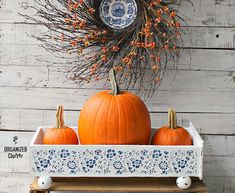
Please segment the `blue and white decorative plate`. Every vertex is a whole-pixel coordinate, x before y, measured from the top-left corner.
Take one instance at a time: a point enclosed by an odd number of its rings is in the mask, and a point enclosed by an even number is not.
[[[105,24],[111,28],[116,29],[123,29],[131,25],[135,20],[137,16],[137,4],[135,0],[102,0],[102,1],[99,8],[100,10],[100,16],[102,20]]]

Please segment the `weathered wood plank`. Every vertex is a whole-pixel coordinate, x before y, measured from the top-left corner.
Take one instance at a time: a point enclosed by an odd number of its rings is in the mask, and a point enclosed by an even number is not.
[[[235,192],[235,178],[227,177],[209,177],[205,176],[204,180],[203,180],[207,186],[209,191],[207,192],[210,193],[231,193]]]
[[[199,26],[203,25],[214,26],[235,26],[235,3],[230,0],[217,1],[211,0],[202,1],[200,0],[194,0],[192,5],[185,0],[179,10],[183,15],[187,16],[186,20],[188,25]],[[34,0],[18,0],[16,1],[3,1],[1,7],[1,11],[2,15],[0,19],[0,22],[11,22],[9,23],[18,22],[28,22],[25,18],[19,16],[18,13],[33,15],[36,13],[28,7],[34,4]]]
[[[214,176],[225,177],[223,176],[230,177],[235,177],[234,173],[235,167],[234,161],[235,159],[234,157],[222,157],[210,156],[208,157],[204,157],[204,176]]]
[[[235,71],[235,50],[222,50],[200,49],[191,49],[187,50],[182,50],[181,55],[176,65],[169,63],[167,67],[168,69],[191,70],[198,70],[229,71]],[[0,69],[2,65],[3,66],[28,66],[32,67],[37,66],[41,66],[46,67],[48,64],[48,62],[43,62],[49,60],[54,62],[58,61],[60,62],[64,61],[55,57],[44,49],[36,45],[13,45],[5,44],[0,46]]]
[[[189,91],[221,91],[226,92],[235,90],[235,72],[225,71],[204,71],[182,70],[167,70],[163,81],[159,89],[160,90],[170,90],[175,91],[180,90]],[[78,88],[80,87],[67,78],[65,73],[61,72],[57,69],[50,68],[41,66],[0,66],[1,73],[0,74],[0,86],[2,87],[6,86],[11,87],[39,87],[62,88]],[[83,85],[82,88],[95,88],[104,88],[109,89],[110,85],[104,81],[92,81],[91,83]]]
[[[52,110],[22,109],[0,109],[0,130],[18,130],[22,131],[24,130],[35,131],[38,126],[45,125],[55,125],[55,118],[56,110]],[[226,134],[230,135],[235,134],[235,114],[231,114],[197,113],[182,113],[178,112],[178,123],[182,125],[182,121],[187,120],[192,121],[194,125],[201,134],[215,134],[226,135]],[[167,116],[166,112],[164,113],[150,112],[152,127],[157,128],[167,123]],[[66,124],[73,126],[76,126],[80,111],[67,111],[65,108],[65,115],[64,113]]]
[[[203,0],[205,1],[197,0],[193,0],[192,3],[193,3],[193,7],[186,1],[182,1],[182,5],[179,9],[180,12],[184,15],[188,17],[186,20],[187,24],[193,26],[199,26],[203,25],[208,26],[234,26],[235,12],[235,5],[233,1],[229,0]]]
[[[65,108],[73,110],[80,110],[85,102],[93,95],[98,92],[98,90],[90,89],[76,89],[38,88],[33,88],[7,87],[9,88],[0,87],[0,106],[3,108],[13,108],[36,109],[53,109],[59,104],[64,104]],[[147,104],[149,111],[154,112],[165,112],[169,107],[173,107],[179,112],[193,112],[234,113],[235,100],[230,100],[235,97],[235,92],[228,92],[198,91],[193,91],[189,92],[182,90],[175,91],[159,90],[152,98]]]
[[[202,137],[204,141],[204,155],[210,157],[216,156],[220,157],[218,160],[222,157],[231,157],[233,161],[234,159],[235,161],[235,136],[230,136],[212,135],[202,135]],[[205,171],[207,168],[208,167],[205,167]],[[216,161],[217,158],[215,158]],[[213,163],[213,160],[212,161]]]
[[[42,60],[48,59],[53,58],[51,59],[55,60],[55,57],[51,54],[41,47],[37,45],[17,45],[9,44],[5,44],[0,46],[0,65],[8,65],[27,66],[46,66],[47,64],[42,62]]]
[[[225,49],[234,49],[235,47],[234,43],[235,35],[234,37],[235,31],[234,27],[229,28],[219,27],[205,27],[188,27],[183,29],[187,32],[181,36],[184,42],[181,47],[194,48],[211,48],[216,49],[220,48]],[[0,36],[0,44],[8,44],[33,45],[41,43],[35,39],[28,36],[27,34],[31,34],[38,35],[43,32],[46,32],[46,27],[39,25],[25,24],[19,23],[21,24],[12,24],[0,23],[0,29],[1,27]]]
[[[27,173],[5,173],[1,172],[0,175],[0,193],[27,193],[29,192],[29,188],[32,178],[34,177]]]
[[[186,69],[195,70],[205,70],[226,71],[234,71],[235,69],[235,50],[215,50],[201,49],[197,50],[191,49],[189,50],[182,50],[181,53],[179,60],[177,63],[177,68],[179,69],[183,69],[188,70]],[[173,65],[170,65],[170,68],[174,70]]]

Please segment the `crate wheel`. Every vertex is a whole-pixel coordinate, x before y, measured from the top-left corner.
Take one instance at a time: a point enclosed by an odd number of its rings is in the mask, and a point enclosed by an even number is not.
[[[49,189],[50,189],[50,188],[52,184],[52,178],[48,176],[40,176],[38,180],[38,184],[39,188],[44,190]]]
[[[190,177],[186,176],[188,177],[185,176],[183,177],[178,177],[176,180],[176,185],[181,189],[188,189],[191,185],[192,182]]]

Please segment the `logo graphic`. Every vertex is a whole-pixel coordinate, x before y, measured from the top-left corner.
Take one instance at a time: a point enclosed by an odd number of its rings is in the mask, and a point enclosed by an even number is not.
[[[16,145],[17,143],[18,137],[16,136],[13,137],[13,141]]]

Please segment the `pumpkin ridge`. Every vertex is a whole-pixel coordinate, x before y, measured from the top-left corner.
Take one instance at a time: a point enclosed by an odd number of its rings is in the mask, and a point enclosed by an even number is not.
[[[66,128],[64,128],[63,131],[64,131],[63,135],[63,139],[65,136]],[[68,139],[68,137],[65,138],[65,143],[67,143]],[[71,134],[70,131],[69,133]],[[71,135],[70,137],[72,137]]]
[[[125,98],[129,101],[129,103],[132,108],[132,113],[134,111],[135,114],[134,118],[137,119],[133,121],[138,121],[138,124],[137,125],[141,125],[139,123],[139,113],[135,107],[134,103],[133,105],[133,100],[129,100],[131,99],[128,97]],[[127,93],[129,94],[129,97],[130,95],[133,99],[137,100],[138,99],[138,102],[139,106],[143,107],[142,103],[144,103],[140,100],[139,100],[140,99],[132,94]],[[149,140],[150,139],[148,139],[147,144]],[[136,124],[134,125],[136,126]],[[135,127],[134,129],[136,129]],[[151,129],[151,126],[150,127]]]
[[[185,141],[187,141],[188,143],[190,134],[186,129],[184,131],[181,126],[181,131],[182,131],[181,135],[184,135],[182,134],[187,135],[188,136]],[[183,132],[184,132],[185,133],[183,133]]]
[[[112,97],[111,100],[107,101],[109,102],[108,105],[108,112],[107,110],[108,114],[107,112],[108,116],[108,118],[107,116],[105,127],[106,125],[106,130],[109,130],[109,124],[110,116],[109,116],[112,112],[110,114],[110,110],[112,110],[112,104],[115,97],[116,96],[118,95],[112,95],[114,96],[110,96]],[[110,140],[110,136],[107,135],[107,133],[110,133],[108,132],[104,132],[106,133],[106,140],[109,144],[110,142],[109,143]],[[111,141],[112,143],[112,138]]]
[[[178,135],[174,136],[174,138],[173,138],[175,143],[178,144],[181,140],[181,139],[185,138],[184,137],[178,128],[173,131]],[[176,139],[176,137],[177,137],[177,138]]]
[[[118,116],[117,126],[118,130],[118,145],[120,142],[120,119],[121,121],[120,116]],[[118,115],[122,114],[120,112],[120,100],[117,100],[117,97],[115,97],[115,102],[117,106]]]
[[[131,101],[133,101],[128,99],[130,98],[126,97],[125,100],[127,100],[131,108],[132,114],[134,111],[134,118],[136,119],[137,116],[135,108],[133,108],[133,105]],[[133,129],[136,129],[134,128],[133,128],[133,124],[132,122],[131,129],[131,133],[133,133]],[[136,121],[135,119],[134,122]],[[132,119],[132,121],[133,121],[133,120]]]
[[[166,129],[165,133],[167,133],[166,138],[166,140],[168,144],[171,144],[173,140],[172,139],[172,135],[174,131],[173,130],[169,132],[168,133]]]
[[[124,140],[126,144],[128,140],[126,136],[128,136],[129,130],[128,132],[129,127],[129,123],[130,122],[126,121],[128,116],[128,114],[125,107],[125,103],[123,101],[123,97],[121,96],[119,96],[119,103],[121,103],[123,113],[122,111],[123,114],[124,112],[124,116],[122,117],[126,118],[122,121],[126,124],[124,125],[128,124],[126,127],[125,131],[125,135],[123,136],[125,136],[125,140]],[[119,116],[119,118],[120,123],[121,121]],[[120,128],[119,129],[120,131]]]
[[[103,97],[103,99],[97,108],[97,110],[95,114],[96,116],[95,117],[95,121],[94,119],[93,124],[92,129],[93,127],[92,136],[92,141],[91,139],[92,143],[94,142],[95,134],[95,128],[97,127],[95,127],[97,120],[97,115],[100,110],[100,108],[106,100],[108,96],[106,94],[104,98],[102,95],[99,97]]]
[[[56,137],[56,144],[57,142],[58,141],[62,140],[60,139],[60,135],[57,134]],[[58,130],[55,131],[58,133]],[[62,133],[62,130],[61,131]],[[52,134],[52,133],[51,132],[51,134]]]
[[[100,107],[104,101],[105,99],[102,94],[104,92],[100,92],[98,93],[94,96],[94,97],[98,97],[96,100],[98,101],[99,97],[101,100],[100,101],[99,107],[94,110],[96,110],[95,114],[97,114],[97,111],[98,113]],[[86,119],[88,119],[85,117],[89,116],[87,114],[87,110],[84,115],[83,114],[80,121],[79,119],[79,124],[78,133],[80,133],[79,127],[80,129],[81,125],[81,121],[83,124],[85,118],[86,125],[85,123],[85,129],[87,129],[87,123]],[[93,135],[91,140],[93,141],[94,137],[94,127],[95,121],[93,122],[93,126],[92,135]],[[92,98],[89,100],[87,101],[91,101],[94,100],[92,96]],[[81,139],[80,138],[81,143],[83,143]],[[86,106],[82,107],[85,108],[85,107]],[[82,127],[84,127],[83,125]]]

